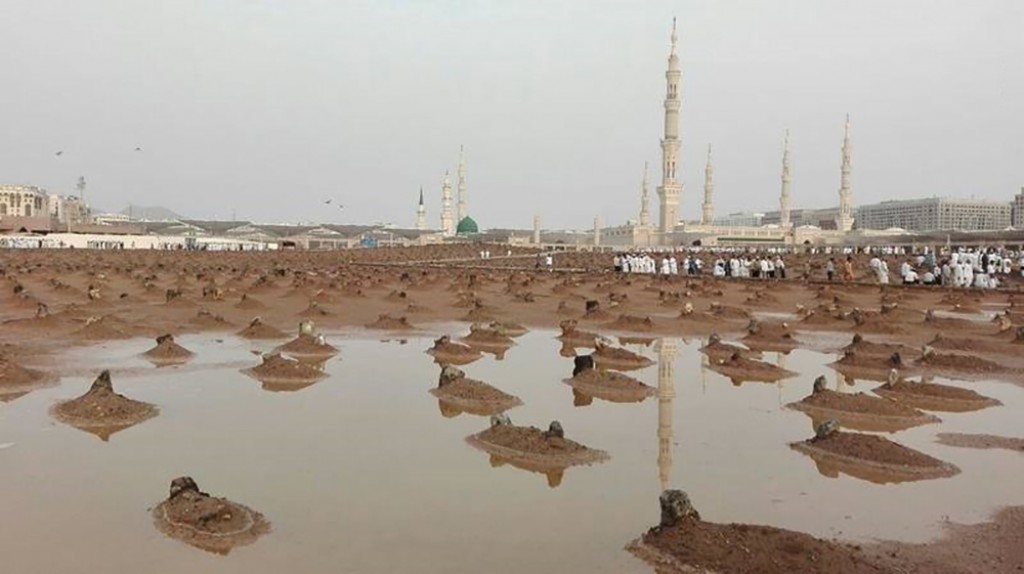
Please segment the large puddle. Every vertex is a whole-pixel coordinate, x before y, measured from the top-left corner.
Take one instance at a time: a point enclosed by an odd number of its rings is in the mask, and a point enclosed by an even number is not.
[[[844,384],[828,366],[835,356],[799,350],[786,356],[766,355],[802,375],[779,384],[748,383],[738,386],[703,367],[698,340],[629,345],[658,362],[632,374],[660,391],[642,403],[617,404],[595,399],[587,405],[562,381],[573,369],[551,332],[530,332],[499,361],[490,355],[462,368],[468,375],[521,398],[525,404],[508,412],[514,423],[544,426],[559,419],[569,438],[609,453],[611,460],[594,466],[569,468],[555,488],[547,476],[506,465],[492,466],[489,456],[467,444],[464,438],[487,427],[488,419],[470,415],[444,416],[430,390],[440,372],[425,351],[432,339],[425,335],[382,343],[367,333],[332,334],[328,339],[342,350],[325,368],[330,377],[294,392],[270,391],[238,370],[259,361],[250,351],[272,347],[221,335],[183,336],[178,341],[198,354],[186,367],[155,368],[138,356],[152,342],[140,340],[69,351],[63,383],[0,404],[0,509],[0,550],[4,572],[228,572],[647,573],[652,571],[621,548],[658,520],[657,496],[664,487],[685,489],[708,521],[760,523],[852,539],[887,538],[920,541],[938,534],[942,521],[977,522],[1005,504],[1024,504],[1024,491],[1012,477],[1024,476],[1024,456],[1006,451],[947,447],[934,442],[938,431],[1021,435],[1024,389],[1005,383],[957,383],[1002,401],[1005,406],[965,414],[939,413],[944,422],[889,435],[897,441],[959,466],[963,472],[953,478],[881,485],[843,475],[822,476],[812,460],[787,446],[814,433],[808,416],[782,407],[807,395],[817,374],[827,374],[832,388],[867,391],[878,383]],[[164,499],[171,478],[191,474],[204,489],[260,510],[272,524],[272,533],[223,557],[166,538],[154,527],[148,509]],[[160,416],[112,435],[109,442],[51,419],[47,410],[57,400],[82,395],[100,368],[112,368],[116,391],[160,406]]]

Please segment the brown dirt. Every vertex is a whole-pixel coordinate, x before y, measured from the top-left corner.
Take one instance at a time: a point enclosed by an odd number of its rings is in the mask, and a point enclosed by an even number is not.
[[[262,363],[258,366],[242,371],[261,381],[268,381],[276,383],[291,383],[300,384],[314,382],[326,376],[322,371],[307,363],[286,358],[274,353],[263,357]]]
[[[959,468],[876,435],[836,431],[824,438],[813,438],[802,442],[792,443],[791,447],[810,456],[819,466],[819,470],[829,476],[837,476],[840,471],[852,476],[879,483],[900,482],[947,477],[959,474]]]
[[[493,347],[494,346],[505,347],[514,345],[514,341],[505,334],[496,329],[489,328],[479,324],[471,325],[469,334],[460,339],[471,346]]]
[[[254,318],[249,325],[237,333],[238,336],[248,339],[258,340],[269,339],[278,339],[285,338],[286,334],[283,331],[265,323],[259,318]]]
[[[740,524],[721,524],[692,519],[684,519],[677,525],[669,527],[655,527],[627,547],[634,554],[653,565],[659,574],[704,574],[721,573],[750,574],[871,574],[892,572],[892,570],[873,564],[853,545],[819,539],[806,534],[767,526]]]
[[[79,339],[92,341],[124,339],[130,338],[130,335],[121,330],[118,326],[114,325],[114,321],[107,317],[100,317],[98,319],[87,321],[85,325],[75,333]]]
[[[656,389],[647,385],[636,379],[620,373],[594,368],[596,369],[588,369],[564,381],[573,389],[591,397],[599,398],[610,402],[621,403],[627,403],[640,402],[656,393]]]
[[[180,491],[153,508],[154,522],[158,529],[166,535],[198,548],[217,554],[226,555],[235,547],[251,543],[270,530],[270,525],[261,514],[243,505],[196,490]]]
[[[321,340],[316,336],[307,334],[300,334],[296,338],[276,348],[277,352],[296,357],[329,357],[337,354],[338,350],[337,348]]]
[[[643,368],[653,364],[653,361],[643,356],[624,349],[602,344],[598,342],[596,349],[592,354],[596,363],[603,368],[611,368],[619,370],[630,370]]]
[[[957,354],[933,352],[915,361],[920,366],[930,370],[945,371],[972,374],[983,374],[1004,373],[1010,370],[995,362],[972,355],[961,355]]]
[[[505,455],[509,458],[524,457],[555,466],[569,466],[579,464],[589,464],[602,461],[608,458],[606,453],[586,447],[569,439],[549,436],[542,430],[535,427],[522,427],[510,425],[495,425],[468,438],[470,443],[495,454]]]
[[[481,358],[482,354],[477,350],[467,345],[460,343],[451,341],[447,335],[435,340],[433,347],[425,352],[434,356],[436,362],[457,365],[466,364]]]
[[[650,317],[640,317],[622,314],[616,320],[606,324],[605,327],[612,330],[640,332],[648,332],[654,329],[654,323]]]
[[[762,361],[746,358],[739,353],[735,353],[731,356],[711,363],[709,368],[727,377],[735,384],[748,381],[765,382],[774,382],[795,376],[796,373]]]
[[[374,322],[366,324],[366,328],[373,329],[396,331],[405,330],[411,330],[416,328],[408,321],[406,316],[394,317],[386,313],[380,314]]]
[[[952,412],[966,412],[1001,405],[1000,401],[982,395],[974,391],[953,386],[932,383],[914,382],[901,379],[893,383],[887,383],[877,388],[873,392],[884,397],[890,398],[913,407],[926,410]]]
[[[62,422],[83,430],[97,434],[105,441],[115,432],[142,422],[157,415],[159,411],[157,407],[151,404],[130,399],[113,391],[109,371],[104,371],[93,383],[86,393],[76,398],[59,402],[52,408],[52,415]]]
[[[981,449],[1004,449],[1018,452],[1024,455],[1024,438],[1017,438],[983,434],[945,433],[939,433],[937,436],[937,442],[950,446]]]
[[[494,387],[483,382],[468,378],[462,377],[447,383],[443,386],[431,389],[430,393],[447,404],[449,408],[448,413],[453,414],[464,412],[481,416],[487,416],[503,412],[512,408],[523,404],[519,398],[505,393]]]
[[[143,353],[143,355],[152,360],[160,362],[174,362],[186,360],[194,356],[194,353],[177,344],[172,336],[168,334],[158,338],[156,346]]]
[[[842,393],[826,389],[814,393],[797,402],[785,405],[789,408],[803,412],[811,416],[816,425],[829,419],[836,419],[840,425],[846,428],[864,431],[893,432],[925,424],[941,422],[937,417],[920,411],[910,406],[885,398],[881,398],[861,393],[852,394]]]

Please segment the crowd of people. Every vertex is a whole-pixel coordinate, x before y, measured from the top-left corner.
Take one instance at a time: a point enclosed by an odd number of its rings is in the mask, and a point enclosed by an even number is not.
[[[986,289],[999,287],[1006,277],[1014,273],[1015,269],[1013,254],[992,249],[988,250],[957,250],[938,260],[934,252],[923,253],[906,259],[899,265],[899,278],[903,284],[941,285],[961,288],[972,287]],[[868,263],[880,284],[888,284],[890,280],[890,272],[887,262],[876,254]],[[1016,267],[1017,272],[1024,278],[1024,254],[1016,254],[1019,258]]]
[[[676,252],[659,254],[637,253],[616,254],[613,259],[613,266],[616,272],[667,275],[677,275],[696,276],[704,273],[705,265],[704,259],[696,254],[686,253],[681,255],[681,260],[676,258]],[[715,277],[729,277],[763,279],[786,278],[785,262],[780,254],[762,254],[757,256],[730,254],[726,256],[718,254],[712,263],[710,273]]]

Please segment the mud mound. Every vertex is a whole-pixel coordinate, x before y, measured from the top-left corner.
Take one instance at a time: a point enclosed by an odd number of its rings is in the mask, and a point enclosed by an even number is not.
[[[59,381],[56,377],[49,377],[45,373],[31,369],[24,368],[11,358],[0,353],[0,400],[11,400],[29,392],[44,387],[54,385]]]
[[[264,356],[261,365],[242,371],[245,373],[262,382],[281,384],[307,384],[318,381],[327,375],[315,366],[308,363],[286,358],[277,353]]]
[[[615,330],[643,332],[648,332],[654,329],[653,320],[649,317],[640,317],[622,314],[615,320],[605,325],[605,327]]]
[[[492,330],[502,330],[507,337],[516,338],[524,335],[529,332],[529,329],[518,323],[511,321],[492,321],[489,326]]]
[[[709,313],[714,316],[720,319],[731,320],[749,320],[751,317],[750,313],[744,309],[713,302],[709,307]]]
[[[188,322],[192,325],[200,329],[228,329],[234,326],[221,315],[214,314],[205,309],[200,309],[194,317]]]
[[[494,329],[478,324],[471,325],[469,334],[460,339],[471,346],[486,347],[506,347],[514,345],[514,341],[509,337],[500,329]]]
[[[237,333],[237,335],[243,338],[256,340],[267,339],[278,339],[285,338],[286,334],[282,331],[263,322],[261,318],[257,317],[250,322],[248,326]]]
[[[226,556],[235,547],[249,544],[270,531],[270,525],[261,514],[243,505],[221,498],[213,497],[199,489],[194,480],[188,477],[180,477],[171,482],[169,498],[156,506],[152,512],[156,527],[165,535],[206,551]]]
[[[448,364],[459,365],[466,364],[481,358],[482,354],[477,350],[467,345],[451,341],[451,339],[447,334],[434,341],[433,347],[425,351],[434,357],[437,362],[444,364]]]
[[[949,337],[939,333],[930,341],[927,345],[936,349],[974,353],[1016,354],[1020,351],[1018,346],[1007,344],[989,339],[975,338],[963,338]]]
[[[1024,454],[1024,438],[1016,438],[982,434],[944,433],[938,433],[937,438],[939,443],[949,446],[982,449],[1006,449]]]
[[[629,551],[652,566],[660,574],[698,574],[727,573],[762,574],[879,574],[889,571],[871,564],[854,546],[824,540],[802,533],[768,526],[741,524],[721,524],[702,521],[698,516],[688,516],[677,521],[653,528],[626,547]]]
[[[75,336],[84,340],[104,340],[127,339],[131,337],[114,324],[116,323],[107,316],[96,318],[92,317],[88,319],[83,327],[74,333]]]
[[[798,347],[788,323],[767,322],[763,323],[757,320],[751,320],[747,328],[747,335],[742,339],[745,344],[752,349],[766,351],[787,352]]]
[[[713,361],[728,359],[738,352],[743,357],[751,359],[759,359],[762,355],[761,353],[741,346],[728,343],[722,341],[716,333],[709,337],[708,343],[699,350],[707,355]]]
[[[653,361],[643,356],[622,348],[613,347],[598,340],[596,343],[596,349],[592,355],[597,365],[603,368],[609,368],[619,370],[630,370],[641,369],[653,364]]]
[[[165,334],[156,339],[156,346],[143,353],[149,360],[160,363],[168,363],[183,362],[194,356],[194,353],[177,344],[171,334]]]
[[[235,309],[246,310],[262,310],[266,308],[266,305],[260,301],[246,294],[243,294],[239,302],[234,305]]]
[[[463,412],[483,416],[488,416],[500,413],[523,404],[519,398],[505,393],[486,383],[465,377],[463,372],[453,367],[445,367],[440,377],[438,386],[430,390],[431,394],[438,398],[446,407],[442,412],[449,416],[454,416]]]
[[[647,385],[636,379],[620,373],[598,369],[587,369],[564,381],[568,385],[574,389],[588,396],[616,403],[632,403],[641,402],[647,398],[656,394],[656,389]]]
[[[817,437],[789,445],[794,449],[810,456],[817,464],[821,473],[835,478],[841,471],[853,477],[881,484],[949,477],[960,473],[957,467],[879,436],[875,435],[835,431],[822,438]]]
[[[151,404],[130,399],[114,392],[109,371],[104,370],[97,378],[86,393],[74,399],[58,402],[52,409],[52,415],[61,422],[85,431],[95,434],[105,441],[114,433],[142,422],[157,415],[159,411],[157,407]]]
[[[373,329],[398,331],[399,330],[411,330],[415,328],[408,320],[405,316],[397,317],[397,318],[385,313],[379,315],[376,321],[365,325],[366,328]]]
[[[763,382],[775,382],[795,376],[798,374],[772,364],[757,360],[746,358],[739,353],[735,353],[731,356],[712,363],[709,368],[714,371],[727,377],[736,385],[746,381]]]
[[[327,358],[337,354],[338,350],[337,348],[327,343],[322,335],[314,335],[306,333],[300,333],[297,337],[276,348],[277,352],[295,357],[310,358]]]
[[[930,370],[934,370],[967,374],[992,374],[1006,372],[1008,369],[997,363],[976,356],[945,353],[929,352],[917,360],[916,364]]]
[[[874,397],[863,393],[851,394],[841,393],[825,389],[820,389],[798,402],[787,404],[787,408],[804,412],[812,418],[816,425],[833,418],[843,427],[862,431],[893,432],[925,424],[941,422],[938,418],[920,411],[910,406],[885,398]]]
[[[968,389],[933,383],[915,382],[899,379],[876,388],[873,392],[879,395],[919,409],[944,412],[967,412],[1003,404],[999,401],[985,396]]]
[[[597,346],[598,341],[602,340],[601,336],[595,333],[578,329],[576,320],[569,320],[561,321],[560,325],[562,332],[558,339],[575,347],[585,347],[592,348]]]
[[[538,468],[563,468],[576,465],[586,465],[604,461],[609,458],[606,452],[592,449],[561,436],[560,425],[553,423],[547,432],[535,427],[521,427],[503,423],[497,423],[484,431],[471,436],[466,440],[472,445],[509,461],[520,461]]]
[[[913,357],[919,354],[918,350],[908,346],[900,344],[880,343],[867,340],[858,334],[853,337],[852,342],[840,350],[846,352],[853,352],[860,356],[881,356],[890,357],[895,353],[900,353],[901,358]]]

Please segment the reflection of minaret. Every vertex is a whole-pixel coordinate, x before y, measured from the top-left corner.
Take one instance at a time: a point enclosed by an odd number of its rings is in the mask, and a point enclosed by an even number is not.
[[[648,186],[648,163],[645,161],[641,190],[641,208],[639,218],[640,226],[645,227],[650,227],[649,197]]]
[[[780,199],[780,225],[783,229],[790,227],[790,191],[791,177],[790,173],[791,169],[790,160],[789,137],[789,131],[787,128],[784,143],[784,150],[782,162],[782,174],[781,179],[782,185]]]
[[[467,216],[467,205],[468,196],[466,180],[464,152],[463,146],[460,145],[459,161],[457,171],[457,194],[457,221],[460,222]]]
[[[658,463],[661,491],[665,491],[668,487],[671,478],[672,456],[671,448],[673,419],[672,403],[675,395],[673,375],[676,344],[673,339],[661,339],[658,343],[658,423],[657,435],[659,445]]]
[[[593,247],[599,247],[601,238],[600,233],[600,221],[598,217],[595,216],[593,224]]]
[[[446,171],[442,183],[442,198],[441,221],[441,227],[444,234],[449,236],[454,235],[455,229],[453,220],[451,186],[448,171]]]
[[[705,171],[704,200],[702,208],[702,216],[701,225],[711,225],[713,218],[713,193],[714,189],[712,160],[711,153],[711,146],[709,143],[707,155],[707,161]]]
[[[426,211],[424,203],[423,189],[421,185],[420,190],[419,203],[417,208],[416,225],[416,230],[424,230],[427,228],[426,219]]]
[[[852,162],[852,148],[850,134],[850,119],[847,113],[842,151],[841,178],[841,186],[839,192],[840,199],[839,216],[837,220],[837,226],[840,231],[851,231],[853,224],[852,191],[851,186]]]
[[[667,89],[664,105],[664,136],[661,142],[662,152],[662,182],[658,189],[660,213],[659,230],[663,233],[670,233],[674,230],[678,217],[677,213],[682,187],[677,178],[677,161],[680,144],[679,135],[679,120],[681,104],[679,90],[680,76],[679,59],[676,53],[677,38],[675,18],[673,20],[670,54],[666,73]]]
[[[539,245],[541,241],[541,220],[539,215],[535,215],[533,219],[533,242],[535,245]]]

